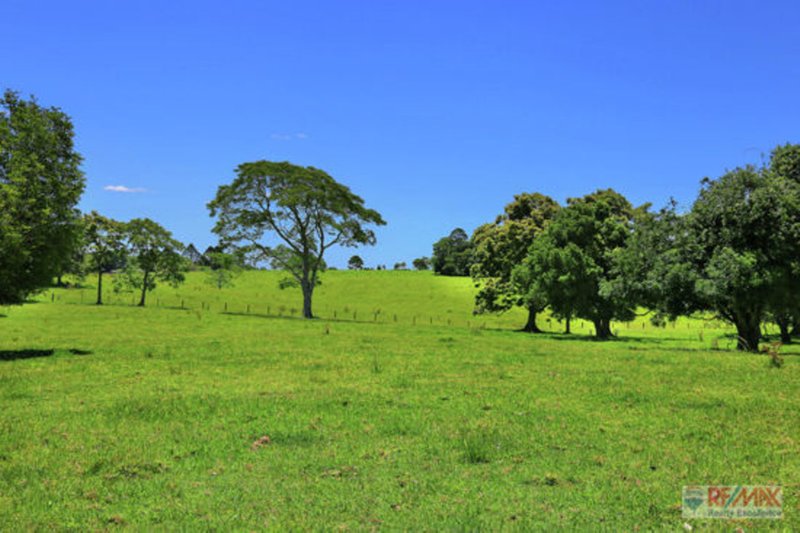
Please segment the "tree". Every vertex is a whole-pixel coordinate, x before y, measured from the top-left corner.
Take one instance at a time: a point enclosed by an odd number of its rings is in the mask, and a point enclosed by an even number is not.
[[[770,309],[788,311],[782,296],[786,295],[795,301],[798,294],[795,281],[800,257],[800,193],[795,182],[748,165],[727,173],[717,180],[705,180],[699,196],[687,218],[687,232],[691,240],[684,246],[685,261],[693,267],[690,272],[696,287],[697,297],[696,308],[712,311],[736,327],[738,339],[737,347],[741,350],[757,351],[761,335],[761,325]]]
[[[84,236],[86,259],[86,269],[97,274],[97,292],[96,305],[102,305],[103,275],[111,272],[116,269],[124,267],[127,252],[125,243],[126,231],[124,224],[101,215],[95,211],[83,216]]]
[[[780,328],[781,342],[785,344],[791,343],[793,334],[800,333],[800,276],[795,272],[787,272],[788,277],[780,285],[781,289],[774,294],[770,302],[770,313],[773,320]],[[800,144],[787,144],[777,147],[772,151],[768,171],[773,177],[785,179],[800,185]]]
[[[353,270],[360,270],[364,268],[364,262],[361,257],[357,255],[352,255],[348,261],[348,269]]]
[[[158,281],[166,282],[173,286],[177,286],[185,280],[184,274],[187,269],[186,261],[181,254],[183,248],[180,242],[174,239],[170,232],[155,222],[146,218],[142,219],[136,218],[126,224],[126,235],[129,248],[130,257],[125,273],[125,283],[140,291],[139,306],[145,307],[146,293],[156,288]]]
[[[772,150],[768,171],[774,175],[793,181],[800,184],[800,144],[788,144],[779,146]]]
[[[393,269],[396,270],[407,270],[407,264],[403,261],[399,262],[397,262],[393,265]]]
[[[506,206],[503,213],[491,224],[485,224],[476,229],[472,237],[474,263],[471,268],[472,278],[480,288],[475,299],[475,313],[494,312],[503,312],[515,306],[523,306],[528,312],[528,320],[522,331],[539,332],[535,316],[546,308],[546,301],[538,296],[533,289],[535,278],[519,275],[512,277],[513,270],[524,260],[531,245],[559,210],[559,204],[549,197],[538,193],[524,193],[515,196],[513,201]]]
[[[704,179],[700,193],[690,212],[684,215],[676,215],[674,208],[665,210],[648,226],[642,225],[631,240],[631,252],[650,259],[639,271],[646,272],[642,284],[654,307],[672,317],[700,312],[711,312],[736,327],[739,350],[757,351],[761,335],[761,326],[770,312],[782,323],[781,314],[791,312],[797,304],[800,251],[800,185],[768,170],[749,166],[731,171],[716,180]],[[780,330],[788,336],[788,324],[783,323]]]
[[[313,319],[312,304],[313,292],[319,281],[319,273],[325,269],[324,254],[331,246],[339,245],[348,247],[375,244],[375,234],[367,225],[384,225],[385,221],[377,211],[365,207],[363,200],[319,168],[297,166],[287,162],[258,161],[239,165],[236,178],[231,184],[219,187],[216,197],[208,205],[211,215],[218,217],[214,230],[227,243],[242,244],[247,250],[268,261],[273,267],[285,270],[291,276],[281,282],[281,287],[300,285],[303,296],[303,317]],[[272,247],[262,241],[267,233],[278,237],[283,243]]]
[[[238,258],[233,254],[222,252],[210,252],[207,257],[209,265],[206,278],[207,283],[219,289],[233,286],[235,277],[241,273],[241,268]]]
[[[472,245],[466,232],[461,228],[455,228],[450,235],[439,240],[433,246],[433,257],[432,261],[434,272],[441,275],[450,276],[467,276],[471,265]]]
[[[429,270],[431,267],[431,260],[427,257],[422,257],[413,259],[412,264],[415,269],[419,271]]]
[[[43,108],[32,98],[26,102],[14,91],[6,91],[0,101],[0,305],[22,303],[29,294],[49,285],[75,251],[79,232],[79,214],[76,205],[84,189],[84,176],[80,169],[82,158],[74,149],[73,139],[74,133],[70,118],[57,107]]]
[[[598,191],[580,198],[569,198],[566,207],[560,210],[538,238],[534,239],[529,255],[514,275],[529,284],[531,293],[540,301],[546,301],[556,316],[567,317],[575,316],[594,322],[596,338],[603,339],[612,337],[611,320],[632,320],[637,302],[630,301],[625,293],[616,290],[619,271],[616,267],[617,256],[625,247],[634,224],[635,210],[623,196],[610,189]]]

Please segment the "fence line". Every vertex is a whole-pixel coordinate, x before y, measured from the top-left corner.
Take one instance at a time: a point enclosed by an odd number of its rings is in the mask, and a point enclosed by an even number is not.
[[[316,318],[344,322],[401,323],[415,326],[419,324],[433,326],[465,327],[472,329],[485,329],[491,320],[470,318],[456,319],[451,316],[435,315],[423,312],[404,315],[379,309],[374,309],[366,313],[346,305],[341,307],[319,306],[315,313]],[[149,305],[161,308],[171,308],[185,310],[250,315],[280,318],[302,317],[302,310],[297,307],[271,303],[256,304],[238,301],[233,304],[224,298],[210,301],[206,299],[193,300],[179,294],[169,299],[159,295],[150,297]],[[680,320],[666,324],[655,325],[644,319],[625,322],[613,322],[612,327],[615,332],[622,330],[656,331],[679,327],[678,322],[685,322],[686,329],[699,331],[701,339],[703,330],[732,329],[718,320]],[[43,298],[44,302],[78,305],[95,306],[92,290],[87,298],[85,289],[50,290],[50,295]],[[136,295],[109,293],[103,295],[104,303],[110,306],[136,307],[138,303]],[[594,330],[593,323],[581,319],[571,319],[572,332],[593,334]],[[549,317],[541,317],[540,322],[546,322],[548,331],[556,333],[564,331],[566,321]],[[365,318],[359,319],[360,311]]]

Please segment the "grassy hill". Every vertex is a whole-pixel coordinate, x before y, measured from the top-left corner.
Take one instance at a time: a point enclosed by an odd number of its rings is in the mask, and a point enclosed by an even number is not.
[[[770,368],[766,357],[729,351],[730,332],[703,321],[683,321],[659,330],[641,320],[618,326],[619,340],[602,343],[588,340],[588,325],[571,337],[556,333],[534,336],[512,331],[525,320],[521,312],[495,317],[471,317],[471,281],[413,272],[329,272],[315,300],[320,321],[296,319],[300,291],[278,291],[278,273],[253,272],[242,275],[235,288],[219,290],[206,286],[198,272],[181,289],[159,288],[146,309],[130,306],[130,295],[117,296],[113,306],[91,306],[91,287],[43,293],[38,302],[5,310],[0,324],[0,530],[48,529],[260,529],[607,529],[680,529],[680,494],[682,485],[716,483],[783,484],[785,517],[776,527],[800,529],[799,500],[800,361],[790,354],[783,369]]]
[[[324,274],[314,296],[314,314],[321,319],[355,322],[395,323],[401,325],[440,325],[457,327],[514,330],[524,326],[527,313],[518,307],[501,314],[473,315],[475,287],[470,278],[437,276],[429,271],[329,271]],[[218,289],[209,284],[205,272],[189,272],[186,283],[175,289],[164,284],[148,295],[147,306],[275,317],[300,317],[302,307],[302,296],[299,288],[279,289],[279,281],[287,276],[278,271],[251,271],[242,273],[231,287]],[[733,329],[718,321],[710,320],[682,319],[664,329],[655,328],[650,324],[649,315],[644,314],[630,323],[616,323],[612,326],[620,336],[651,336],[666,337],[675,341],[688,342],[696,348],[731,348]],[[78,288],[47,291],[38,297],[36,301],[66,304],[90,304],[96,300],[94,278],[90,277]],[[104,301],[112,306],[131,306],[138,302],[138,293],[128,292],[116,293],[108,278],[104,284]],[[564,331],[563,323],[544,314],[539,317],[539,328],[555,333]],[[589,321],[575,320],[572,333],[590,336],[593,327]]]

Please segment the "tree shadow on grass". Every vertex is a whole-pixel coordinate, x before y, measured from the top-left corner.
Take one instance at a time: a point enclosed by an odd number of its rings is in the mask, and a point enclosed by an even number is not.
[[[680,345],[689,342],[697,342],[690,339],[677,337],[627,336],[616,336],[605,339],[599,339],[593,336],[577,334],[551,333],[536,334],[535,337],[559,341],[571,341],[622,346],[629,350],[642,351],[664,351],[702,353],[709,352],[728,352],[737,353],[735,346],[736,335],[727,335],[719,336],[717,340],[723,345],[715,347],[710,345],[706,346],[690,346]]]
[[[21,349],[19,350],[0,350],[0,361],[11,361],[30,358],[47,357],[54,355],[54,349]]]
[[[546,338],[550,340],[591,342],[601,344],[610,344],[627,345],[626,349],[640,351],[664,351],[702,353],[712,352],[725,353],[753,353],[736,350],[737,335],[732,333],[717,335],[706,341],[700,341],[704,346],[688,346],[675,344],[691,342],[697,343],[698,341],[686,338],[665,336],[661,337],[649,336],[616,336],[605,339],[599,339],[593,336],[576,334],[552,333],[547,332],[532,335],[532,338]],[[800,343],[783,345],[781,351],[781,355],[792,356],[800,356]],[[767,335],[762,338],[762,343],[780,340],[777,335]],[[712,345],[713,340],[717,342],[716,346]]]
[[[577,333],[556,333],[552,332],[530,333],[521,332],[533,338],[545,338],[549,340],[587,342],[602,344],[631,343],[659,343],[670,340],[678,340],[669,338],[659,339],[655,339],[650,337],[628,336],[614,336],[602,339],[592,335]]]
[[[55,349],[20,349],[18,350],[0,350],[0,361],[11,361],[34,358],[49,357],[55,354]],[[76,348],[72,348],[67,350],[72,355],[84,356],[93,354],[90,350],[85,350]]]

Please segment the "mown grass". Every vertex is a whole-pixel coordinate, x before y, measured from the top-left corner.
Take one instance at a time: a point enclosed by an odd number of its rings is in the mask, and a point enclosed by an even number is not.
[[[161,307],[79,305],[79,289],[57,291],[54,304],[46,292],[41,302],[7,310],[0,320],[0,530],[130,528],[139,529],[374,529],[680,529],[680,486],[710,483],[776,483],[785,486],[785,519],[772,527],[799,529],[800,359],[789,349],[783,369],[770,368],[767,357],[727,351],[731,332],[688,320],[660,330],[638,323],[620,327],[620,341],[588,342],[588,327],[570,337],[555,333],[535,336],[514,332],[524,316],[472,318],[470,280],[438,278],[426,273],[328,272],[316,302],[323,319],[312,321],[256,313],[222,314],[218,305],[296,305],[297,293],[276,291],[274,273],[248,273],[236,288],[217,291],[203,285],[197,274],[181,290],[158,289]],[[332,319],[332,310],[370,311],[380,304],[386,313],[377,320]],[[185,310],[168,301],[183,297]],[[708,349],[716,338],[720,350]],[[199,309],[208,300],[212,310]]]

